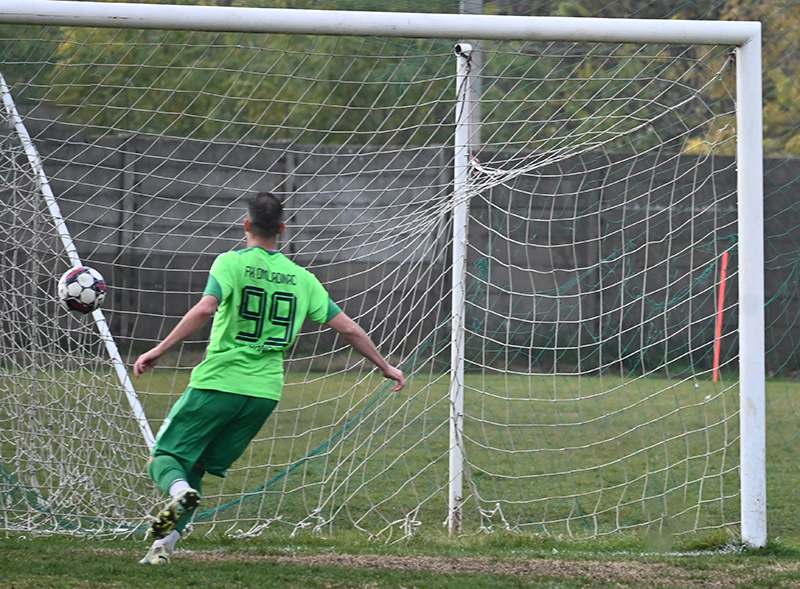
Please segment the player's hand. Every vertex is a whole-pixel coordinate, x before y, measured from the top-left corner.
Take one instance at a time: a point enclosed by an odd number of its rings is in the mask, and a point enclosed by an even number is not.
[[[389,366],[382,372],[384,377],[392,380],[396,381],[396,385],[392,389],[392,391],[396,392],[401,390],[405,385],[405,379],[402,371],[396,368]]]
[[[153,349],[139,356],[134,365],[134,374],[137,378],[147,370],[156,365],[162,354],[156,351],[156,349]]]

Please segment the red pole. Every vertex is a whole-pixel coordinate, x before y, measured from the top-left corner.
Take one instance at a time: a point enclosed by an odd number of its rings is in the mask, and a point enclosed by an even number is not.
[[[718,302],[716,317],[715,344],[714,351],[713,378],[713,382],[717,382],[719,377],[719,369],[721,342],[723,313],[728,260],[728,251],[722,253]]]

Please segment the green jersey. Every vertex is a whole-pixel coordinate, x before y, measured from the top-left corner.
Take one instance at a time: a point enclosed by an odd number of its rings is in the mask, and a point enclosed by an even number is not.
[[[189,386],[199,389],[208,389],[279,400],[283,385],[285,352],[294,342],[306,317],[322,325],[342,311],[331,299],[316,277],[278,252],[270,252],[258,246],[220,254],[214,261],[204,295],[214,295],[220,302],[212,326],[206,357],[192,372]]]

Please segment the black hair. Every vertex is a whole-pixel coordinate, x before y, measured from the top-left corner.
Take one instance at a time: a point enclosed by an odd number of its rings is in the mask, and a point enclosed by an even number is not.
[[[250,220],[250,231],[254,236],[262,238],[271,238],[278,235],[283,218],[283,205],[276,196],[269,192],[260,192],[249,199],[247,207],[249,222]]]

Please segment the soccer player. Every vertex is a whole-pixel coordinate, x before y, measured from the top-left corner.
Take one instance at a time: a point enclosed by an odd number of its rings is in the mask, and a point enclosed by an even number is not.
[[[404,374],[385,360],[367,334],[334,303],[315,276],[276,251],[278,237],[285,229],[282,204],[273,194],[264,192],[250,198],[244,226],[247,248],[220,254],[213,263],[203,296],[163,341],[136,359],[133,373],[138,377],[156,364],[165,352],[199,330],[214,316],[205,359],[193,369],[187,389],[171,410],[159,431],[148,464],[148,472],[160,490],[169,494],[171,501],[157,515],[149,528],[155,541],[147,554],[140,562],[144,564],[166,564],[201,497],[201,480],[205,473],[222,477],[259,431],[280,400],[283,384],[285,351],[295,340],[306,317],[337,330],[351,346],[374,364],[386,378],[396,381],[393,390],[398,392],[405,385]]]

